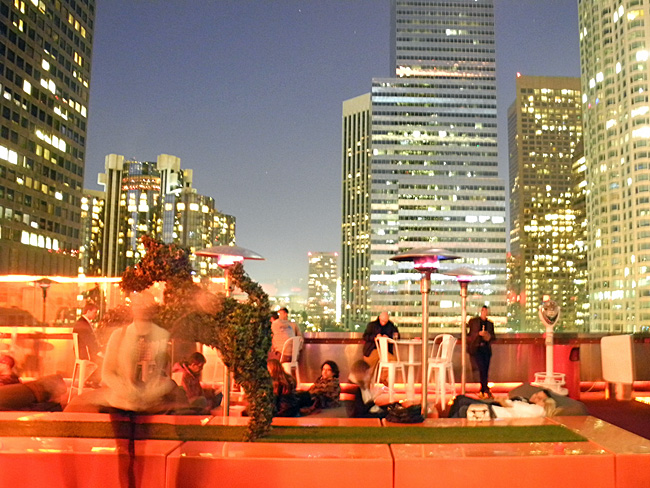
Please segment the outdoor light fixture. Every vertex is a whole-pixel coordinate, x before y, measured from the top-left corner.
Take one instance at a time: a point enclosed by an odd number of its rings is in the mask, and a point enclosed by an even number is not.
[[[208,257],[217,259],[217,265],[224,270],[225,286],[225,293],[228,298],[231,294],[229,275],[229,268],[238,262],[242,262],[247,259],[254,260],[264,260],[265,258],[251,250],[236,246],[216,246],[197,251],[193,254],[197,256]]]
[[[413,268],[422,273],[420,285],[420,289],[422,296],[422,393],[422,414],[425,418],[428,414],[427,400],[428,386],[428,380],[427,376],[428,370],[428,330],[429,308],[429,296],[431,285],[431,273],[436,272],[440,261],[460,259],[460,256],[453,255],[448,250],[432,248],[430,249],[416,249],[391,257],[390,260],[398,262],[413,262]]]
[[[224,270],[225,288],[225,293],[226,297],[231,297],[231,292],[229,270],[232,266],[247,259],[252,260],[264,260],[265,258],[251,250],[236,246],[216,246],[197,251],[193,254],[197,256],[208,257],[217,259],[217,265]],[[225,417],[229,416],[230,400],[230,392],[231,388],[230,381],[230,372],[224,363],[224,379],[223,414]]]
[[[461,289],[460,293],[461,299],[461,322],[460,326],[461,332],[461,394],[465,395],[466,376],[467,324],[467,314],[466,305],[468,293],[468,283],[480,276],[484,276],[479,272],[472,269],[463,267],[441,273],[448,276],[456,277],[457,281],[460,285]]]
[[[42,297],[43,301],[42,306],[42,321],[45,325],[46,321],[46,310],[47,294],[48,290],[52,284],[57,283],[54,281],[44,277],[34,282],[41,288],[42,292]]]

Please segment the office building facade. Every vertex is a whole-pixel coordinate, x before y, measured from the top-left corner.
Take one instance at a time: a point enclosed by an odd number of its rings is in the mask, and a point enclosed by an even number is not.
[[[0,123],[0,273],[76,275],[78,270],[78,255],[81,242],[81,201],[83,189],[95,5],[95,0],[59,1],[13,1],[1,0],[0,5],[0,81],[2,119]]]
[[[82,225],[81,238],[81,244],[79,254],[79,265],[78,274],[92,276],[102,276],[102,249],[104,230],[104,223],[105,217],[104,213],[106,200],[104,192],[96,190],[85,190],[81,200],[81,221]]]
[[[516,80],[516,97],[508,112],[510,187],[510,233],[511,253],[508,318],[512,329],[522,331],[535,331],[544,330],[538,315],[539,307],[545,299],[554,300],[562,309],[561,319],[557,326],[558,330],[577,331],[576,317],[578,304],[583,305],[575,293],[574,281],[577,277],[576,234],[582,227],[574,206],[574,177],[573,166],[581,149],[582,131],[580,79],[576,78],[518,76]]]
[[[314,326],[315,330],[330,330],[335,328],[337,324],[337,307],[338,262],[339,254],[335,252],[308,252],[308,288],[307,311],[307,320]]]
[[[165,154],[159,155],[156,161],[145,162],[125,159],[123,155],[111,154],[105,157],[105,173],[99,174],[98,182],[105,187],[104,219],[103,226],[101,272],[107,276],[119,276],[127,267],[135,264],[143,255],[144,249],[140,240],[145,234],[167,243],[175,243],[191,252],[215,245],[232,245],[235,240],[235,217],[220,213],[215,207],[214,198],[201,195],[191,186],[193,171],[180,169],[180,158]],[[221,275],[222,271],[208,258],[202,258],[191,254],[190,258],[195,272],[205,276]]]
[[[373,80],[369,108],[370,116],[366,174],[345,171],[348,156],[363,147],[364,135],[344,134],[344,202],[352,200],[351,191],[361,191],[367,179],[366,209],[354,217],[358,226],[367,226],[367,273],[347,276],[355,271],[346,267],[348,250],[345,219],[354,215],[351,204],[344,212],[342,273],[344,317],[350,307],[347,283],[359,283],[367,288],[366,308],[358,313],[354,324],[346,317],[346,324],[351,328],[387,309],[402,327],[419,328],[421,323],[420,275],[407,263],[397,265],[389,257],[411,249],[443,248],[462,257],[458,262],[440,264],[441,271],[468,265],[491,279],[472,283],[468,311],[473,314],[484,304],[490,305],[492,315],[505,322],[506,260],[505,187],[498,175],[494,16],[492,1],[428,1],[418,2],[394,0],[392,4],[391,61],[396,77]],[[453,281],[433,278],[430,322],[435,327],[459,326],[460,308],[459,285]],[[358,185],[347,185],[346,179],[358,179]],[[348,110],[355,101],[347,101]]]
[[[368,319],[370,300],[370,188],[371,181],[370,164],[371,133],[370,129],[371,115],[370,93],[344,102],[343,107],[342,156],[343,165],[342,178],[342,247],[340,260],[342,297],[342,318],[347,329],[356,330],[364,326]]]
[[[585,161],[587,167],[588,187],[586,199],[588,224],[588,257],[590,328],[592,332],[616,333],[640,331],[650,322],[650,176],[650,113],[648,63],[650,56],[650,5],[644,0],[619,1],[607,0],[592,1],[578,0]]]

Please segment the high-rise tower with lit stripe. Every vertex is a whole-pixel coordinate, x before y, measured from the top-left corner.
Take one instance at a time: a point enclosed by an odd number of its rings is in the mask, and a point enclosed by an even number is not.
[[[368,111],[370,115],[367,137],[348,137],[344,128],[344,169],[349,154],[367,147],[369,160],[365,174],[344,171],[344,231],[342,257],[343,313],[349,328],[387,309],[402,327],[419,327],[421,320],[421,304],[418,273],[411,272],[408,265],[391,262],[390,256],[415,248],[442,248],[464,257],[460,262],[440,265],[444,271],[463,264],[491,276],[489,280],[472,283],[468,311],[473,314],[483,304],[490,305],[492,315],[506,318],[505,290],[506,246],[505,215],[505,186],[498,176],[494,14],[492,0],[419,1],[393,0],[392,5],[391,62],[395,77],[373,80]],[[442,327],[459,326],[460,309],[459,286],[452,280],[433,280],[430,323]],[[358,214],[355,224],[369,229],[365,234],[367,274],[346,268],[351,223],[345,223],[353,207],[347,205],[355,196],[367,202],[367,210]],[[367,307],[356,315],[354,324],[345,316],[355,296],[346,287],[346,283],[355,283],[358,289],[367,288]],[[356,179],[358,184],[350,185],[350,179]]]

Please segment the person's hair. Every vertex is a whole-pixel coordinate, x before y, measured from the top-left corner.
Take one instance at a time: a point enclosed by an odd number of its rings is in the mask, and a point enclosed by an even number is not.
[[[94,302],[90,301],[86,303],[83,308],[82,314],[85,314],[93,310],[99,310],[99,306]]]
[[[366,384],[366,377],[367,373],[370,369],[370,366],[363,360],[361,359],[354,362],[351,366],[350,371],[350,375],[353,381],[357,383],[359,387],[364,388],[368,388],[369,385]]]
[[[551,391],[548,389],[542,389],[539,391],[542,391],[547,397],[552,399],[553,397]]]
[[[331,360],[326,360],[321,366],[321,370],[326,364],[329,365],[332,370],[333,374],[334,377],[338,378],[340,373],[339,367],[338,366],[335,362]]]
[[[481,310],[485,309],[489,311],[489,307],[487,305],[483,305],[481,308]]]
[[[1,356],[0,357],[0,363],[8,364],[9,368],[14,368],[15,364],[15,361],[13,357],[8,355],[3,355]]]
[[[283,386],[283,391],[288,392],[293,389],[293,378],[286,373],[283,368],[279,360],[275,359],[269,359],[267,362],[267,368],[271,377],[273,385],[273,390],[275,394],[278,394],[280,386]]]
[[[289,311],[287,308],[288,307],[283,307],[281,308],[277,311],[282,311],[287,313],[288,315]]]
[[[188,361],[189,364],[204,364],[206,363],[206,359],[204,355],[202,353],[198,352],[194,352],[189,356]]]
[[[279,315],[278,312],[274,311],[270,314],[270,316],[271,320],[275,320],[279,319]]]
[[[558,409],[557,408],[557,404],[555,400],[549,396],[548,398],[544,400],[544,413],[546,417],[552,417],[552,416],[556,415]]]

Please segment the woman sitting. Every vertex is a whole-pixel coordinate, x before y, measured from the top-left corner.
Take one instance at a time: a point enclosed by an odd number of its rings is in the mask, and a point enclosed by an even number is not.
[[[355,418],[384,418],[387,413],[386,408],[375,404],[375,399],[377,395],[382,390],[376,391],[372,388],[371,379],[372,371],[370,366],[363,360],[359,360],[352,364],[349,380],[358,387],[355,392],[355,397],[353,402],[347,402],[346,407],[348,417]]]
[[[271,377],[273,385],[274,401],[274,416],[279,417],[294,417],[298,415],[299,411],[298,400],[296,394],[296,383],[293,377],[285,372],[280,362],[276,359],[270,359],[267,363],[267,367]]]
[[[339,380],[339,376],[340,372],[337,364],[334,361],[328,360],[321,365],[321,375],[314,383],[307,392],[299,392],[299,399],[302,407],[301,414],[305,415],[317,410],[329,408],[338,407],[341,390]]]

